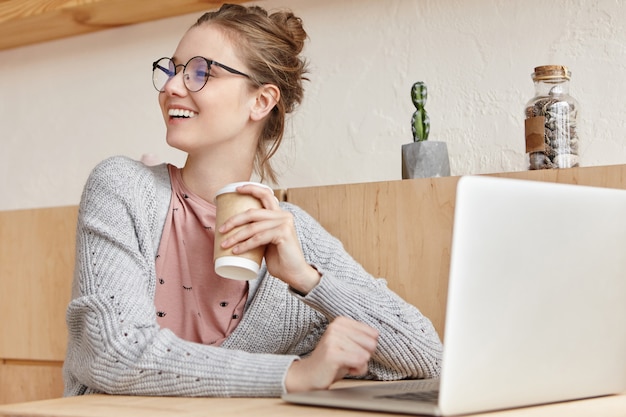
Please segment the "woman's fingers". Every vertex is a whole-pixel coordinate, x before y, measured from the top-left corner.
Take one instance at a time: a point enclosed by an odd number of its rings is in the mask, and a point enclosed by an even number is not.
[[[327,339],[324,342],[332,346],[333,354],[345,355],[345,366],[359,373],[352,375],[361,375],[367,371],[367,366],[370,358],[376,348],[379,334],[377,330],[361,322],[345,317],[337,317],[329,326],[323,337]]]
[[[245,212],[237,214],[226,220],[219,229],[221,233],[228,233],[237,227],[238,229],[222,242],[222,247],[227,248],[239,243],[240,251],[244,252],[258,246],[265,245],[271,243],[280,243],[285,237],[290,235],[290,227],[293,223],[291,214],[282,210],[250,209]]]
[[[280,220],[284,216],[278,216],[277,213],[282,213],[278,200],[274,195],[272,191],[266,188],[253,185],[245,185],[237,188],[238,193],[250,195],[261,201],[263,208],[259,209],[250,209],[235,215],[226,220],[222,225],[218,225],[221,233],[227,233],[234,228],[255,222],[274,219],[275,222]],[[247,237],[240,240],[249,239],[250,232]],[[273,227],[267,225],[263,228]],[[257,231],[253,229],[252,232]]]
[[[377,346],[378,330],[359,322],[345,317],[337,317],[328,327],[317,346],[310,356],[292,364],[288,372],[286,380],[286,387],[289,392],[319,389],[327,389],[332,383],[343,378],[348,375],[361,376],[367,373],[370,359]]]
[[[251,184],[238,187],[236,191],[242,194],[247,194],[255,197],[260,200],[264,208],[271,210],[279,209],[279,202],[278,200],[272,191],[264,187],[260,187]]]

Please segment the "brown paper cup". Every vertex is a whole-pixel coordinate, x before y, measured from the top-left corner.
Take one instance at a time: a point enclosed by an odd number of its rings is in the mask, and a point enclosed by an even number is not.
[[[221,242],[236,232],[240,228],[236,228],[225,234],[221,234],[217,229],[228,219],[234,215],[245,211],[251,208],[261,208],[262,204],[259,200],[252,196],[237,193],[236,188],[243,185],[250,184],[267,188],[271,188],[263,184],[252,182],[240,182],[230,184],[224,187],[217,192],[215,201],[216,205],[216,225],[214,249],[214,267],[217,274],[225,278],[240,280],[251,280],[257,278],[265,251],[265,247],[260,247],[242,254],[236,255],[232,253],[231,249],[225,249],[221,248]]]

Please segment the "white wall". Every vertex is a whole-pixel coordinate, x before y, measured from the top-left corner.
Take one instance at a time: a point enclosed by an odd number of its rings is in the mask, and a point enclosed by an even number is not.
[[[284,146],[279,153],[282,188],[291,187],[401,179],[400,146],[411,141],[410,118],[414,109],[409,94],[413,81],[425,81],[430,90],[426,107],[431,119],[431,140],[447,141],[453,175],[525,170],[523,110],[534,91],[530,75],[535,65],[567,64],[572,72],[571,92],[581,103],[579,130],[583,166],[626,163],[625,125],[626,5],[617,0],[455,0],[265,0],[260,3],[268,9],[286,4],[302,17],[311,38],[305,52],[312,66],[305,101],[292,119]],[[118,153],[137,158],[148,152],[181,166],[185,156],[164,144],[164,126],[150,79],[151,62],[156,58],[171,55],[181,35],[199,13],[0,52],[0,210],[77,204],[87,175],[97,161]]]

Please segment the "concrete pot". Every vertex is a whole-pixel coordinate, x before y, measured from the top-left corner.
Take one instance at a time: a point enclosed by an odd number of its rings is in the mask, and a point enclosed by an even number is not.
[[[421,141],[402,145],[402,179],[450,176],[450,171],[449,159],[446,142],[428,141]]]

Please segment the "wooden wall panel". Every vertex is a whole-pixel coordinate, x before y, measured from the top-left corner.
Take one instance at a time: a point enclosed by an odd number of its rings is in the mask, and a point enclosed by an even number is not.
[[[438,313],[444,309],[447,296],[447,284],[448,264],[454,201],[454,192],[458,177],[412,180],[288,189],[287,200],[305,209],[329,231],[343,242],[346,250],[374,276],[386,278],[391,289],[416,306],[430,318],[438,331],[443,330],[443,315]]]
[[[5,404],[56,398],[61,397],[63,393],[62,366],[62,362],[33,362],[7,361],[0,361],[0,404]]]
[[[0,212],[0,317],[4,318],[0,322],[0,359],[59,361],[64,359],[66,343],[65,311],[71,295],[71,286],[74,264],[75,233],[77,214],[77,206]]]
[[[373,275],[386,278],[391,289],[416,306],[431,319],[439,334],[443,337],[456,186],[459,177],[447,177],[316,187],[294,188],[287,190],[287,200],[303,208],[319,221],[329,231],[343,241],[347,250]],[[595,167],[496,174],[493,176],[619,188],[626,188],[626,164],[607,167]]]

